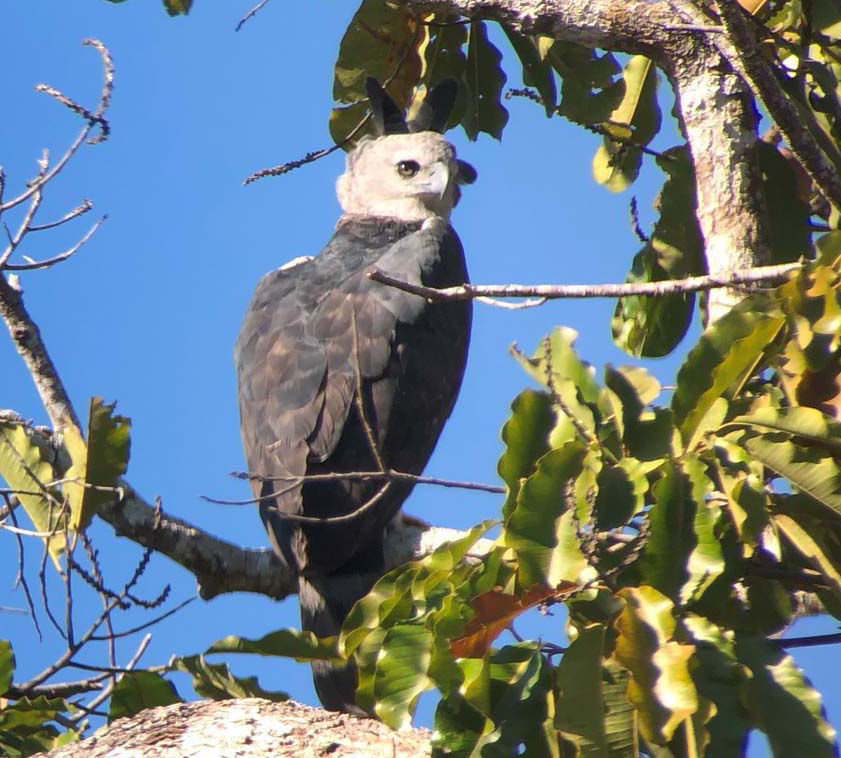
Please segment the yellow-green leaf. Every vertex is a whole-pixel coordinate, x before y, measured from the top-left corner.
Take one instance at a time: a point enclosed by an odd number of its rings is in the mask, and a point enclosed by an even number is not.
[[[625,607],[615,621],[617,636],[614,655],[617,661],[631,672],[631,679],[628,686],[628,697],[639,713],[641,731],[646,740],[659,745],[669,741],[678,725],[693,714],[698,709],[698,696],[689,672],[688,664],[695,647],[674,641],[675,621],[672,613],[675,606],[669,599],[651,587],[642,586],[637,588],[624,588],[617,593],[625,600]]]

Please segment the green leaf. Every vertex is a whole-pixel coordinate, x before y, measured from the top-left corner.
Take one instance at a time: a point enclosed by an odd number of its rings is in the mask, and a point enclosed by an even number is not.
[[[608,758],[639,758],[639,753],[636,711],[627,696],[630,675],[628,671],[614,661],[608,660],[603,665],[602,693],[605,711],[604,727],[608,748]]]
[[[632,295],[621,298],[617,303],[611,324],[613,340],[618,347],[634,357],[661,357],[666,355],[679,344],[689,327],[694,307],[694,293],[679,293],[654,297]],[[633,259],[631,270],[626,278],[627,283],[649,283],[670,279],[657,262],[655,252],[650,242]]]
[[[825,544],[821,526],[807,519],[796,520],[786,514],[778,513],[772,517],[775,524],[796,549],[819,571],[832,587],[836,594],[841,594],[841,566],[837,565]]]
[[[506,448],[498,463],[498,473],[508,487],[508,493],[503,509],[503,516],[507,518],[515,507],[522,479],[526,478],[534,471],[538,459],[549,450],[548,436],[555,423],[555,416],[548,393],[526,390],[516,397],[511,406],[512,415],[504,425],[501,436]]]
[[[452,78],[460,84],[455,103],[448,121],[447,129],[462,123],[465,116],[468,98],[466,79],[467,61],[465,47],[467,40],[467,29],[465,25],[457,22],[457,18],[446,16],[436,16],[436,21],[440,21],[440,25],[429,27],[430,39],[423,52],[425,57],[425,72],[424,81],[433,84],[447,78]],[[421,93],[419,88],[415,101]]]
[[[561,382],[569,381],[581,395],[581,401],[576,401],[576,407],[582,402],[593,405],[599,400],[601,389],[595,377],[596,373],[592,365],[581,359],[574,347],[578,332],[568,327],[556,327],[549,335],[543,338],[533,356],[527,359],[519,350],[512,350],[513,356],[533,379],[541,384],[559,393]]]
[[[745,448],[747,452],[778,475],[784,477],[797,487],[837,513],[841,513],[841,471],[837,462],[841,451],[841,424],[812,408],[795,407],[778,409],[762,408],[751,414],[737,417],[721,428],[722,434],[730,429],[745,429],[746,433],[737,432],[728,436],[733,441]]]
[[[422,24],[405,6],[382,0],[363,0],[342,38],[334,71],[333,97],[338,102],[351,105],[348,109],[334,108],[330,121],[330,134],[337,144],[345,140],[352,129],[364,118],[367,108],[366,77],[371,76],[381,82],[388,81],[388,92],[400,108],[406,108],[410,104],[412,92],[421,79],[424,67],[424,50],[429,41],[429,26]],[[362,131],[356,134],[356,140],[367,132]]]
[[[36,698],[22,698],[0,709],[0,752],[4,755],[30,755],[37,752],[47,751],[78,739],[80,735],[72,729],[61,735],[51,723],[57,715],[76,711],[75,707],[63,699],[40,696]]]
[[[550,451],[539,460],[535,473],[523,482],[517,497],[516,505],[505,525],[502,538],[505,545],[513,549],[518,561],[518,579],[520,587],[530,587],[536,584],[545,584],[553,587],[563,580],[575,581],[587,563],[580,550],[573,513],[566,502],[565,493],[571,481],[581,470],[586,448],[573,440],[559,449]]]
[[[523,67],[523,81],[526,86],[535,86],[542,100],[548,117],[553,116],[557,100],[557,91],[553,69],[547,58],[541,57],[538,38],[530,35],[523,34],[503,23],[502,27],[517,55]]]
[[[373,688],[376,715],[385,723],[395,729],[410,727],[418,697],[433,685],[427,674],[431,663],[433,644],[432,634],[426,629],[417,625],[401,624],[388,629],[383,638],[372,672],[360,667],[360,685],[364,685],[364,679],[368,676],[374,676]]]
[[[489,520],[478,524],[463,538],[440,546],[424,559],[406,564],[388,573],[377,582],[368,594],[354,605],[344,622],[339,639],[339,650],[349,658],[361,645],[366,644],[368,637],[410,620],[420,624],[428,614],[429,624],[439,636],[459,633],[467,619],[469,612],[465,599],[452,597],[458,588],[466,592],[470,589],[467,577],[473,573],[481,571],[481,567],[465,565],[461,561],[483,534],[497,522]]]
[[[258,683],[257,677],[240,678],[233,675],[226,664],[210,664],[200,654],[176,659],[174,668],[189,674],[192,678],[193,686],[197,694],[205,698],[216,700],[220,700],[249,697],[258,697],[277,702],[288,700],[288,694],[264,690]]]
[[[630,59],[624,70],[625,90],[623,99],[603,126],[608,131],[616,135],[616,139],[605,136],[593,160],[593,172],[595,180],[614,192],[624,191],[635,181],[642,163],[642,152],[639,146],[647,146],[659,130],[661,118],[656,91],[657,78],[656,67],[651,60],[640,54]]]
[[[469,38],[465,82],[467,90],[466,110],[462,124],[469,139],[475,140],[480,132],[484,132],[500,140],[502,132],[508,120],[508,113],[501,103],[501,93],[507,78],[500,64],[502,57],[501,52],[488,40],[486,24],[482,21],[472,21],[469,26]]]
[[[778,148],[759,139],[757,146],[769,227],[768,237],[771,244],[772,259],[769,263],[781,263],[797,261],[801,256],[811,256],[812,248],[809,205],[799,195],[797,178],[791,165]]]
[[[172,683],[165,679],[159,674],[148,671],[138,671],[125,674],[116,685],[112,694],[108,718],[108,724],[122,717],[130,717],[148,708],[183,702]]]
[[[735,641],[736,654],[740,662],[750,670],[751,676],[747,683],[744,701],[756,724],[766,733],[775,756],[808,756],[812,758],[834,758],[838,756],[837,732],[827,721],[819,694],[804,676],[790,655],[785,654],[776,644],[763,638],[737,634]]]
[[[551,715],[552,682],[548,665],[535,645],[525,643],[506,647],[494,653],[487,659],[464,659],[458,662],[464,674],[462,687],[440,701],[436,714],[433,756],[449,755],[502,758],[523,754],[537,758],[560,758],[558,742]]]
[[[841,39],[841,10],[833,0],[815,0],[813,7],[811,8],[812,18],[812,22],[816,28],[820,30],[823,34],[836,40]]]
[[[617,593],[626,601],[625,607],[616,620],[615,627],[617,634],[614,656],[619,663],[631,672],[631,680],[628,686],[628,697],[639,713],[641,732],[647,741],[662,745],[670,740],[679,724],[692,715],[698,708],[697,692],[689,674],[688,663],[695,648],[691,645],[681,644],[673,640],[676,625],[672,612],[674,607],[671,601],[651,587],[643,586],[636,588],[624,588]]]
[[[8,690],[12,683],[15,669],[15,659],[11,644],[8,640],[0,640],[0,697]]]
[[[0,426],[0,474],[14,492],[38,532],[51,534],[46,539],[50,555],[57,570],[61,572],[60,558],[64,552],[66,544],[63,516],[66,512],[59,497],[46,486],[54,479],[53,466],[43,457],[45,453],[39,446],[35,437],[30,435],[26,427],[20,423],[1,421]]]
[[[192,0],[164,0],[164,6],[167,12],[170,16],[185,15],[189,13],[192,5]]]
[[[578,635],[565,651],[556,671],[557,694],[555,718],[554,723],[565,739],[573,743],[583,756],[607,755],[607,739],[605,731],[605,721],[606,713],[603,689],[603,652],[605,633],[605,625],[593,624],[578,630]],[[629,725],[632,729],[632,717],[629,706],[625,713]]]
[[[70,507],[70,528],[76,531],[84,531],[102,504],[117,497],[114,489],[118,486],[120,477],[126,472],[130,451],[131,420],[113,413],[116,404],[105,405],[100,397],[93,397],[90,402],[87,445],[77,429],[71,425],[64,432],[64,443],[73,464],[64,476],[67,481],[65,491]]]
[[[652,282],[682,278],[703,271],[703,242],[697,220],[694,176],[687,149],[682,147],[670,149],[657,158],[657,165],[669,175],[655,203],[659,216],[648,242],[635,256],[627,282]],[[612,324],[613,339],[619,347],[634,356],[658,357],[669,353],[682,339],[690,323],[694,306],[694,295],[690,293],[678,293],[660,297],[645,297],[633,296],[621,298],[617,304]]]
[[[605,122],[622,99],[626,85],[622,78],[614,78],[622,70],[615,57],[609,52],[600,55],[593,49],[576,43],[557,40],[547,51],[546,59],[562,77],[562,97],[558,113],[571,121],[582,124],[591,124]]]
[[[619,427],[623,443],[629,454],[641,461],[661,461],[671,456],[681,454],[671,411],[663,408],[646,409],[647,405],[659,395],[660,383],[641,368],[606,366],[605,371],[605,385],[619,402],[619,408],[616,414],[620,420]]]
[[[647,474],[650,467],[631,457],[624,457],[616,464],[605,465],[597,475],[597,485],[598,489],[594,506],[594,516],[598,530],[609,530],[617,528],[627,522],[645,507],[645,494],[649,489]]]
[[[691,673],[699,694],[716,705],[716,713],[706,725],[709,739],[706,755],[722,758],[743,758],[747,735],[751,725],[750,715],[743,702],[744,691],[748,678],[736,657],[733,632],[716,626],[706,618],[688,613],[683,622],[691,633],[695,643],[695,653]]]
[[[204,653],[241,653],[294,658],[297,662],[310,662],[316,660],[322,660],[337,663],[343,660],[336,648],[336,638],[319,639],[311,632],[292,629],[282,629],[270,633],[256,640],[230,635],[213,643]]]
[[[706,497],[715,488],[707,475],[703,463],[695,456],[687,455],[680,466],[672,464],[664,468],[664,477],[654,485],[655,503],[650,512],[650,534],[639,563],[643,581],[681,605],[697,600],[724,570],[725,563],[716,529],[721,516],[720,505]]]
[[[678,373],[677,383],[672,402],[672,409],[685,444],[699,441],[694,439],[696,431],[702,426],[705,416],[721,396],[738,388],[760,362],[766,349],[779,333],[785,322],[783,317],[770,316],[757,308],[756,302],[747,301],[729,312],[705,331],[698,343],[690,352]]]

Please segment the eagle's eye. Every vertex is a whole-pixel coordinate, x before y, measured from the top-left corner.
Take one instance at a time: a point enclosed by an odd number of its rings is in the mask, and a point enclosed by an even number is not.
[[[397,163],[397,171],[400,176],[404,178],[410,178],[416,175],[420,169],[419,163],[413,160],[404,160]]]

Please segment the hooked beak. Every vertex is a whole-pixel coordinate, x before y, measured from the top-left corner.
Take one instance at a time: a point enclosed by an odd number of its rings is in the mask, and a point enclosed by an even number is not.
[[[436,162],[430,166],[425,176],[419,181],[415,183],[415,191],[417,195],[426,197],[430,199],[439,200],[443,199],[450,185],[451,174],[449,164],[442,162]]]

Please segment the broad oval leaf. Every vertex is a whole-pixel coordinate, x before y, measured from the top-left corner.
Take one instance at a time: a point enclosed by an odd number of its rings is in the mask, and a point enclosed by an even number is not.
[[[838,462],[841,451],[841,424],[812,408],[795,407],[791,408],[761,408],[752,414],[740,416],[722,427],[722,432],[732,429],[742,430],[730,434],[731,440],[745,448],[747,452],[777,474],[787,479],[793,484],[835,512],[841,514],[841,469]]]
[[[628,697],[639,713],[641,731],[647,741],[660,745],[669,741],[678,725],[698,710],[698,696],[689,672],[689,662],[695,647],[673,641],[676,626],[673,614],[674,605],[667,597],[648,586],[621,589],[618,594],[625,600],[625,607],[616,620],[614,626],[617,633],[614,656],[619,663],[632,673],[628,688]]]
[[[136,671],[124,675],[113,689],[107,722],[111,723],[119,718],[130,717],[148,708],[169,705],[183,701],[172,683],[159,674],[151,671]]]
[[[176,659],[174,668],[189,674],[192,678],[192,684],[197,694],[205,698],[217,700],[251,697],[257,697],[277,702],[288,701],[288,694],[268,691],[259,686],[257,677],[237,677],[232,674],[226,664],[213,664],[206,661],[202,655],[195,655]]]
[[[774,643],[763,638],[736,634],[735,649],[738,660],[749,669],[752,676],[748,679],[745,701],[757,725],[766,733],[775,756],[808,756],[812,758],[838,758],[837,731],[827,722],[820,696],[800,670],[793,659]]]
[[[624,131],[623,139],[604,136],[603,142],[593,159],[593,172],[595,180],[614,192],[624,191],[635,181],[642,163],[642,150],[656,135],[660,127],[661,119],[656,90],[657,78],[656,67],[651,60],[641,55],[632,56],[624,70],[625,91],[622,101],[612,113],[604,126],[609,132],[619,127],[618,131]]]
[[[733,309],[705,331],[697,345],[690,352],[678,373],[672,404],[675,419],[685,444],[694,441],[694,435],[718,399],[726,393],[734,391],[754,370],[762,358],[766,348],[779,333],[786,320],[781,316],[772,316],[758,309],[755,301],[746,301],[743,305]]]
[[[482,131],[500,140],[508,119],[508,113],[501,103],[502,90],[507,78],[500,64],[502,57],[501,53],[488,38],[486,24],[482,21],[471,21],[469,27],[468,51],[464,82],[466,86],[466,106],[462,124],[467,135],[471,140],[475,140]]]
[[[521,586],[528,587],[537,584],[555,585],[562,580],[575,581],[587,564],[580,550],[572,509],[566,501],[566,492],[572,481],[581,471],[586,450],[581,443],[571,441],[559,449],[550,451],[538,461],[537,470],[522,483],[516,501],[516,506],[505,524],[502,537],[505,545],[513,549],[518,561],[518,578]]]
[[[23,423],[2,420],[0,424],[0,474],[14,492],[38,532],[49,536],[45,537],[50,555],[57,570],[62,571],[60,560],[66,546],[66,511],[61,498],[55,489],[48,486],[54,479],[53,467],[45,457],[45,453],[38,444],[37,439]]]

